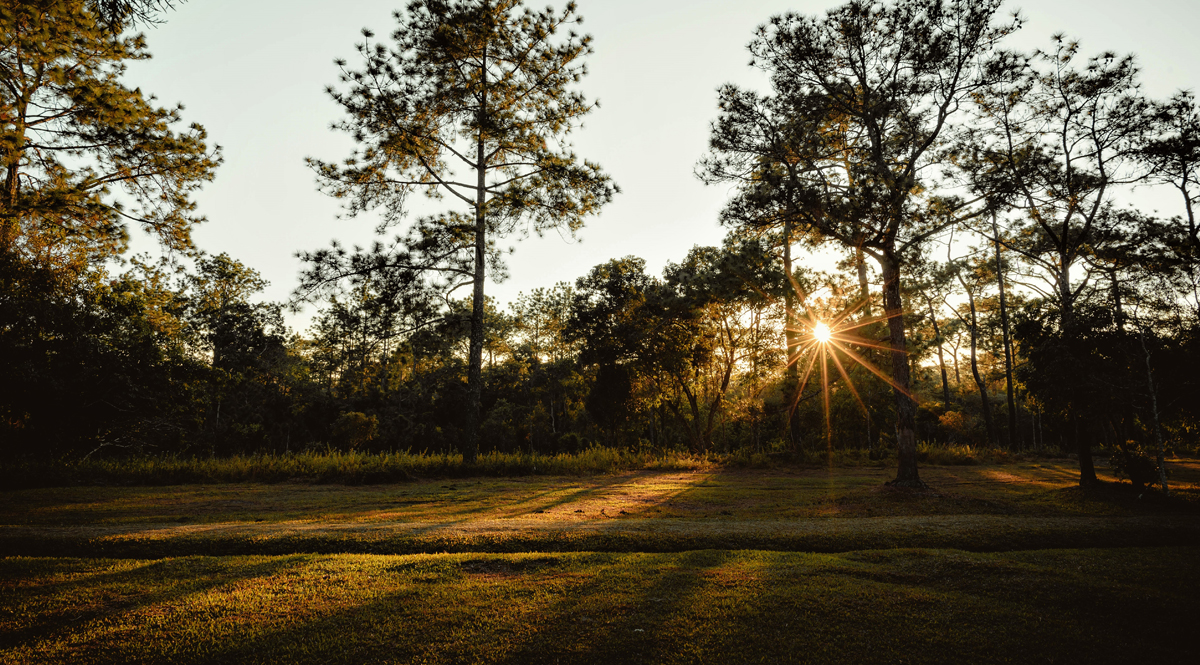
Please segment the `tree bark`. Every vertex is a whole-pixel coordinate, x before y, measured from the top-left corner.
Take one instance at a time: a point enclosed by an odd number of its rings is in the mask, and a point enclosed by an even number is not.
[[[931,319],[935,334],[935,340],[937,343],[938,356],[941,379],[943,391],[943,404],[945,409],[949,410],[950,399],[950,395],[948,383],[948,375],[944,355],[943,345],[944,341],[942,337],[934,308],[931,300],[927,300]]]
[[[783,257],[785,276],[785,336],[787,367],[785,375],[788,384],[794,391],[788,405],[787,421],[790,443],[795,451],[799,451],[803,444],[799,420],[796,416],[796,410],[792,404],[800,398],[799,390],[798,357],[799,340],[795,327],[794,309],[796,300],[791,281],[793,272],[791,251],[792,223],[789,219],[784,222]]]
[[[3,191],[0,196],[0,255],[9,253],[16,243],[19,232],[19,220],[16,208],[20,184],[20,163],[25,137],[25,123],[27,104],[24,98],[20,96],[17,100],[14,118],[9,121],[13,126],[10,135],[11,146],[4,153],[5,171],[5,179],[3,185]]]
[[[870,296],[865,257],[861,245],[855,248],[855,254],[857,272],[860,290],[860,297],[864,303],[861,309],[863,317],[869,317],[871,313],[870,300]]]
[[[982,412],[983,412],[989,444],[993,446],[997,445],[995,426],[986,384],[983,380],[979,371],[977,360],[978,332],[977,315],[975,301],[973,293],[960,276],[960,281],[966,290],[970,313],[969,329],[970,339],[971,368],[973,377],[980,395]]]
[[[1157,398],[1157,393],[1152,370],[1149,351],[1146,344],[1144,328],[1139,325],[1138,332],[1146,367],[1147,377],[1147,385],[1151,401],[1153,427],[1156,439],[1156,460],[1160,485],[1164,495],[1170,495],[1165,471],[1165,451],[1164,438],[1162,434]]]
[[[1006,291],[1000,243],[999,244],[998,227],[994,215],[992,219],[994,238],[994,244],[999,293],[999,304],[1001,320],[1002,340],[1004,346],[1006,386],[1008,414],[1008,442],[1011,449],[1019,449],[1021,445],[1017,421],[1017,412],[1015,399],[1013,375],[1013,358],[1010,329],[1006,301]]]
[[[485,293],[484,295],[486,236],[486,164],[485,139],[483,132],[487,110],[487,75],[485,50],[481,74],[483,78],[483,101],[480,108],[479,133],[477,140],[475,223],[472,314],[471,314],[469,347],[466,426],[463,454],[465,464],[475,464],[478,453],[479,429],[481,421],[482,385],[481,379],[484,338]]]
[[[888,322],[892,352],[892,379],[895,384],[893,388],[897,409],[896,440],[898,451],[898,463],[897,476],[890,484],[895,486],[917,488],[926,487],[919,477],[917,458],[915,425],[916,405],[909,395],[910,377],[904,321],[902,317],[903,305],[900,287],[900,264],[898,258],[889,252],[883,252],[880,263],[883,275],[883,305]]]
[[[1072,344],[1074,337],[1073,294],[1070,285],[1070,256],[1060,256],[1061,267],[1058,280],[1060,302],[1060,330],[1063,346]],[[1087,489],[1100,484],[1095,473],[1091,442],[1087,436],[1080,437],[1078,418],[1073,404],[1068,407],[1068,421],[1073,423],[1075,432],[1074,436],[1076,450],[1079,457],[1080,474],[1079,485]]]

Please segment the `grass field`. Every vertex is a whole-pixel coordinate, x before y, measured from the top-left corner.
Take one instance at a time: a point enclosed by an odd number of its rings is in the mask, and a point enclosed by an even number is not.
[[[703,662],[1126,662],[1195,663],[1200,657],[1193,633],[1200,605],[1200,464],[1183,459],[1173,464],[1176,495],[1169,500],[1114,487],[1081,494],[1072,464],[1064,460],[923,469],[929,492],[898,491],[883,486],[891,471],[876,468],[643,470],[584,477],[521,477],[415,481],[396,485],[232,484],[150,487],[60,487],[2,492],[0,502],[0,662],[342,662],[346,663]]]

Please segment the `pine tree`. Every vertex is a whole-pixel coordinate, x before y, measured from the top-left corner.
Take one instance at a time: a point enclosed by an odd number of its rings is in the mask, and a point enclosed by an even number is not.
[[[742,167],[746,184],[737,205],[746,206],[747,216],[781,217],[789,230],[807,231],[863,253],[881,265],[884,314],[888,322],[897,423],[898,469],[894,484],[919,488],[915,431],[916,405],[912,398],[901,274],[927,239],[984,210],[954,197],[938,195],[935,185],[942,147],[951,131],[952,118],[973,93],[980,91],[1000,68],[991,64],[995,47],[1018,23],[996,23],[1000,0],[899,0],[889,3],[852,0],[820,17],[786,14],[763,26],[750,46],[754,64],[771,75],[773,95],[762,100],[734,91],[722,91],[722,117],[714,126],[713,151],[728,161],[730,174]]]
[[[127,61],[149,59],[143,35],[123,36],[114,34],[86,0],[28,0],[0,5],[0,166],[3,170],[3,188],[0,192],[0,255],[51,256],[74,250],[101,257],[123,252],[127,239],[127,225],[133,223],[155,234],[164,246],[173,250],[191,249],[190,230],[198,221],[190,195],[211,177],[220,160],[219,149],[208,147],[204,129],[195,124],[176,132],[182,106],[171,109],[155,106],[155,98],[121,84]]]
[[[405,246],[395,251],[376,246],[378,260],[363,262],[336,252],[309,255],[313,268],[305,281],[307,287],[330,282],[375,268],[438,271],[473,287],[468,379],[468,408],[464,456],[469,463],[475,459],[480,418],[482,356],[485,337],[485,278],[488,267],[501,267],[494,241],[518,232],[575,231],[618,191],[597,165],[577,157],[565,139],[595,105],[572,88],[587,71],[581,59],[591,52],[591,39],[570,29],[581,21],[572,2],[561,11],[526,9],[520,0],[413,0],[404,12],[396,12],[391,45],[372,41],[374,34],[364,29],[365,41],[357,47],[365,66],[359,71],[339,61],[346,90],[328,89],[348,117],[334,126],[352,136],[360,146],[341,164],[311,159],[323,191],[345,200],[349,214],[382,208],[385,227],[398,223],[409,211],[408,195],[414,191],[458,202],[467,209],[423,218],[416,223]],[[565,28],[566,39],[554,39]]]

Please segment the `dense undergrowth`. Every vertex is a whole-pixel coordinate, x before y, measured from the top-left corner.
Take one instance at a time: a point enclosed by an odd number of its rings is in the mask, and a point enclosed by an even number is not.
[[[770,468],[778,466],[891,466],[894,462],[892,451],[843,450],[790,453],[733,453],[643,452],[594,447],[581,452],[556,454],[491,452],[480,455],[475,464],[465,464],[461,454],[396,452],[373,453],[335,450],[206,457],[189,457],[173,455],[49,460],[30,458],[0,463],[0,484],[9,489],[83,485],[173,485],[177,484],[306,482],[322,484],[374,484],[404,482],[424,478],[498,477],[539,475],[586,476],[641,470],[686,471],[720,468]],[[1019,457],[1004,451],[970,446],[921,443],[918,450],[921,463],[931,465],[965,465],[1009,462]],[[1041,451],[1038,456],[1060,456],[1059,451]]]

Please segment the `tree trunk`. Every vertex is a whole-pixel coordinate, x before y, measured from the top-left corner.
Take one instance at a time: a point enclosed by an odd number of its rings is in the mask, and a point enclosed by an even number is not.
[[[785,336],[787,367],[785,374],[788,386],[794,391],[787,415],[788,433],[793,450],[798,451],[802,448],[802,438],[799,421],[792,403],[798,401],[801,396],[799,392],[798,356],[799,340],[795,327],[794,311],[796,295],[793,291],[791,280],[793,273],[791,251],[792,224],[790,220],[784,223],[783,258],[785,274]]]
[[[938,357],[943,393],[943,400],[944,408],[948,410],[950,402],[950,395],[948,383],[948,375],[944,356],[943,341],[935,311],[933,308],[931,300],[927,300],[931,319],[935,334],[935,340],[938,346]]]
[[[971,371],[981,399],[981,407],[984,418],[989,444],[993,446],[997,446],[997,440],[994,421],[987,386],[979,371],[977,359],[978,332],[977,316],[974,295],[968,288],[967,293],[970,312],[969,332],[970,336],[970,351]]]
[[[20,164],[25,137],[26,127],[27,102],[23,96],[16,99],[14,118],[8,119],[6,124],[11,124],[8,149],[4,151],[5,179],[0,197],[0,256],[11,252],[19,234],[19,219],[16,207],[20,184]]]
[[[486,165],[485,138],[482,133],[487,110],[486,106],[487,68],[481,65],[484,92],[483,96],[484,102],[480,109],[480,133],[477,140],[475,223],[474,252],[473,296],[470,329],[468,375],[468,397],[465,439],[463,448],[464,464],[475,464],[478,453],[479,429],[481,421],[482,383],[481,377],[484,336],[485,296],[484,292],[486,236]]]
[[[959,350],[961,347],[961,343],[956,334],[954,349],[954,368],[956,380],[956,388],[961,392],[962,388],[961,373]]]
[[[900,287],[900,265],[897,257],[885,251],[880,262],[883,275],[883,305],[888,322],[892,352],[892,380],[897,409],[896,440],[898,451],[898,462],[897,477],[889,484],[902,487],[922,488],[926,485],[919,478],[917,459],[915,425],[916,405],[908,394],[910,383],[905,327],[902,315],[903,305]]]
[[[1070,285],[1070,256],[1060,256],[1061,271],[1058,278],[1060,305],[1060,328],[1063,346],[1070,346],[1074,341],[1073,295]],[[1094,467],[1091,442],[1089,438],[1080,436],[1078,418],[1073,403],[1068,409],[1068,420],[1074,424],[1075,447],[1079,458],[1080,473],[1079,486],[1086,488],[1094,487],[1099,484]]]
[[[1121,295],[1119,277],[1117,269],[1107,271],[1111,287],[1111,293],[1113,300],[1113,320],[1115,329],[1119,332],[1124,332],[1125,315],[1123,309],[1123,303]]]
[[[10,163],[7,168],[7,172],[4,187],[3,195],[0,199],[3,203],[3,209],[0,213],[0,255],[8,253],[16,241],[18,230],[18,217],[16,211],[16,205],[18,177],[18,164]]]
[[[1002,341],[1004,346],[1006,386],[1008,414],[1008,442],[1011,449],[1020,449],[1020,439],[1017,421],[1017,412],[1015,400],[1013,374],[1013,358],[1010,329],[1006,301],[1006,290],[1001,251],[998,233],[998,227],[994,215],[992,219],[994,238],[994,243],[999,292],[999,303],[1002,333]]]
[[[1154,381],[1149,352],[1145,339],[1144,328],[1139,325],[1138,333],[1147,371],[1147,384],[1151,401],[1153,427],[1156,439],[1156,460],[1160,485],[1164,495],[1170,495],[1165,471],[1165,449],[1157,400],[1157,393]]]
[[[861,310],[864,317],[869,317],[871,313],[869,288],[865,258],[863,251],[861,246],[855,248],[857,272],[860,290],[860,297],[864,303]]]
[[[970,344],[970,361],[972,374],[980,396],[983,415],[989,444],[993,446],[997,446],[995,427],[987,387],[980,374],[977,361],[978,331],[977,313],[975,300],[973,292],[968,286],[964,278],[958,273],[958,278],[964,289],[968,299],[970,318],[968,323]]]

